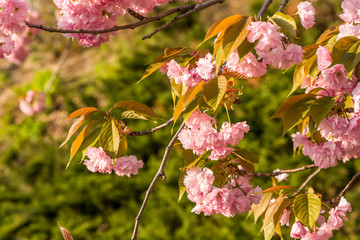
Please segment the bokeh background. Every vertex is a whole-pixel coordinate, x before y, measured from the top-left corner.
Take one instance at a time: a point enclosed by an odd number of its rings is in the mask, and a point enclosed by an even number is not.
[[[227,0],[226,2],[195,14],[174,24],[147,40],[141,40],[142,36],[150,32],[169,18],[137,29],[118,32],[110,41],[98,48],[85,49],[58,34],[44,32],[36,36],[31,45],[32,51],[27,60],[20,66],[13,65],[5,60],[0,60],[0,240],[62,239],[58,223],[69,230],[75,239],[130,239],[134,224],[134,219],[140,207],[147,188],[157,170],[166,146],[171,139],[170,126],[146,137],[129,137],[129,154],[133,154],[146,163],[137,175],[130,178],[113,175],[91,174],[77,159],[73,160],[68,170],[64,170],[69,157],[70,144],[58,149],[73,121],[66,119],[67,115],[78,108],[92,106],[106,110],[119,100],[137,100],[149,106],[164,119],[170,119],[173,106],[168,79],[157,72],[139,84],[135,85],[150,62],[162,53],[164,48],[186,46],[194,48],[201,42],[209,26],[216,21],[233,14],[256,15],[264,2],[259,0]],[[181,145],[176,145],[172,152],[165,170],[168,180],[157,184],[151,196],[142,219],[138,239],[262,239],[261,220],[255,225],[252,216],[247,218],[246,213],[232,218],[216,216],[207,217],[190,213],[194,204],[185,197],[178,203],[178,186],[179,168],[183,166]],[[252,129],[241,142],[240,146],[251,150],[259,156],[260,162],[256,167],[257,171],[271,171],[276,168],[285,169],[311,164],[308,158],[294,154],[289,135],[281,137],[282,125],[280,120],[268,120],[291,90],[293,69],[285,72],[270,69],[265,78],[242,81],[244,92],[241,102],[230,115],[233,121],[247,121]],[[321,171],[310,183],[327,201],[337,195],[350,179],[360,168],[359,161],[353,160],[344,165]],[[317,26],[307,31],[300,27],[299,33],[302,39],[295,41],[302,45],[310,44],[328,27],[339,23],[340,1],[319,0],[313,2],[317,11]],[[353,208],[346,225],[335,233],[334,239],[359,239],[360,203],[357,199],[360,192],[360,185],[355,185],[346,195]],[[31,89],[43,91],[47,83],[50,88],[46,96],[46,111],[30,117],[23,114],[18,107],[18,98]],[[54,4],[46,0],[33,0],[32,5],[40,14],[40,19],[48,26],[56,26]],[[289,176],[289,185],[299,186],[313,170],[309,170]],[[145,130],[157,125],[151,122],[136,120],[128,123],[133,130]],[[60,71],[54,71],[59,65],[59,59],[64,51],[70,51]],[[254,185],[271,186],[271,179],[257,179],[252,180]],[[298,1],[291,1],[285,10],[289,14],[295,14]],[[274,0],[267,13],[271,15],[278,9],[281,0]],[[157,8],[158,12],[179,4],[175,2],[169,5]],[[133,21],[131,17],[124,17],[118,23],[122,24]],[[283,228],[284,238],[289,239],[289,228]],[[204,46],[211,49],[211,42]],[[54,83],[49,85],[51,77]]]

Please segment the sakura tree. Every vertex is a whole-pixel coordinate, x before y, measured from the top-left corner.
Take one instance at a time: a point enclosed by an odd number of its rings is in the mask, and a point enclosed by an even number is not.
[[[271,239],[275,233],[281,235],[281,226],[291,226],[291,239],[331,239],[334,231],[339,230],[347,219],[346,213],[351,211],[351,206],[344,196],[360,175],[356,173],[339,194],[330,199],[322,199],[321,190],[308,186],[309,181],[322,170],[360,157],[360,46],[360,0],[344,0],[341,4],[342,12],[339,16],[344,22],[325,31],[314,44],[303,46],[293,43],[298,37],[296,19],[300,19],[303,28],[308,29],[314,27],[316,11],[310,2],[304,1],[297,5],[297,12],[291,16],[283,13],[289,1],[283,0],[277,12],[267,19],[262,18],[273,1],[266,0],[255,19],[251,16],[235,15],[219,20],[210,27],[202,43],[195,49],[184,47],[168,48],[148,66],[140,82],[158,70],[170,81],[174,107],[171,119],[152,129],[141,131],[130,129],[126,123],[134,119],[163,121],[150,107],[135,100],[120,101],[106,111],[91,106],[79,109],[71,113],[67,119],[77,118],[71,127],[62,146],[74,137],[67,167],[78,152],[82,154],[81,160],[89,171],[128,177],[139,174],[144,163],[134,155],[128,155],[128,136],[141,137],[172,126],[168,131],[172,136],[156,174],[150,184],[135,221],[132,239],[136,239],[142,215],[155,185],[159,179],[166,180],[165,166],[174,143],[179,142],[184,150],[184,165],[179,174],[179,201],[185,194],[194,205],[192,212],[207,215],[219,214],[229,217],[248,212],[257,220],[262,216],[264,239]],[[139,1],[127,1],[121,0],[71,1],[53,0],[59,11],[57,28],[42,26],[39,18],[26,0],[0,0],[0,56],[20,65],[29,51],[27,44],[31,36],[40,31],[62,34],[77,41],[82,47],[95,47],[106,43],[111,35],[126,29],[133,29],[177,13],[182,12],[142,38],[149,38],[173,23],[189,15],[225,1],[221,0],[195,1],[198,3],[184,4],[157,14],[151,13],[156,6],[166,4],[168,0]],[[252,129],[245,119],[236,122],[228,116],[234,105],[241,103],[241,95],[247,89],[242,87],[239,79],[260,78],[271,68],[286,70],[294,67],[293,87],[284,101],[271,118],[283,118],[283,134],[298,129],[291,136],[295,149],[310,158],[313,164],[293,169],[275,169],[271,172],[259,172],[254,170],[259,160],[256,153],[237,146]],[[29,91],[18,105],[24,114],[32,115],[44,110],[44,93]],[[291,174],[309,169],[316,169],[299,187],[279,184]],[[272,187],[265,189],[252,183],[252,179],[257,177],[274,178]],[[127,25],[117,25],[118,18],[126,14],[133,15],[135,22]],[[72,239],[70,232],[60,226],[64,239]],[[212,49],[203,49],[203,43],[212,41]],[[299,88],[306,90],[303,94],[290,96]],[[227,121],[220,122],[219,117],[222,113],[227,115]]]

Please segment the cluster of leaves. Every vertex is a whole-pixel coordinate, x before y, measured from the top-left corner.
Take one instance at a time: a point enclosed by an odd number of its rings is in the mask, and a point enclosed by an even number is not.
[[[67,165],[67,168],[77,152],[81,152],[82,156],[81,161],[85,158],[88,147],[93,147],[98,141],[100,146],[113,159],[123,156],[127,150],[127,140],[126,135],[130,133],[132,129],[128,129],[123,120],[128,119],[133,119],[152,120],[158,117],[149,107],[135,100],[130,100],[126,101],[121,101],[117,103],[107,112],[98,109],[93,107],[88,107],[79,109],[70,114],[67,119],[78,118],[71,127],[65,140],[60,147],[67,143],[74,134],[82,127],[82,129],[73,142],[70,151],[70,159]]]

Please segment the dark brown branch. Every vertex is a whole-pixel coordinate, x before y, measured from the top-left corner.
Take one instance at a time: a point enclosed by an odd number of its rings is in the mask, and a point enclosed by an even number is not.
[[[252,176],[261,177],[271,177],[279,175],[285,173],[295,173],[310,169],[318,167],[314,164],[310,165],[309,165],[298,168],[293,169],[289,169],[277,171],[266,173],[268,172],[256,172],[252,174]]]
[[[146,24],[152,22],[162,19],[177,12],[182,11],[189,10],[193,13],[202,10],[215,4],[224,2],[226,0],[210,0],[203,3],[193,4],[189,4],[176,7],[163,12],[157,15],[150,17],[144,19],[134,23],[125,25],[117,26],[110,28],[99,30],[87,30],[81,29],[79,30],[61,29],[50,27],[45,27],[47,26],[33,24],[29,22],[26,22],[27,26],[31,28],[34,28],[49,32],[64,33],[70,33],[97,34],[108,33],[126,29],[134,29],[138,27]]]
[[[146,19],[146,17],[141,15],[133,10],[131,9],[127,9],[127,13],[132,16],[140,20],[142,20]]]
[[[265,0],[265,1],[257,16],[257,20],[260,21],[263,16],[268,8],[272,2],[272,0]]]
[[[283,12],[286,5],[288,4],[289,0],[283,0],[281,5],[280,6],[278,10],[278,12]]]
[[[135,224],[132,237],[131,239],[134,240],[137,238],[137,233],[141,218],[152,191],[156,183],[160,177],[165,179],[164,169],[171,150],[177,139],[179,134],[184,127],[185,126],[185,122],[183,122],[165,150],[165,152],[161,163],[158,170],[151,183],[147,191],[142,205],[136,218],[135,219]]]
[[[358,179],[360,176],[360,171],[356,173],[344,188],[337,197],[336,197],[329,202],[329,204],[331,204],[339,202],[340,200],[350,188]]]
[[[169,22],[166,23],[162,25],[149,34],[143,37],[142,39],[144,40],[148,38],[150,38],[158,32],[164,29],[170,25],[183,18],[195,12],[200,11],[216,3],[221,3],[225,1],[226,0],[219,0],[212,3],[209,2],[211,1],[206,2],[203,4],[198,4],[191,10],[190,10],[187,12],[178,16],[177,16]]]
[[[172,118],[165,123],[154,128],[148,130],[140,131],[134,131],[130,132],[129,136],[142,136],[146,135],[151,134],[158,130],[168,126],[173,122],[173,118]]]

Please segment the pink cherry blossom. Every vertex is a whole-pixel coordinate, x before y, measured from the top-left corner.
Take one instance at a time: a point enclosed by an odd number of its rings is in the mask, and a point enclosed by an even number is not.
[[[279,222],[281,226],[285,226],[283,225],[289,226],[290,219],[290,215],[291,211],[287,209],[285,209],[281,217]]]
[[[0,0],[0,31],[1,31],[6,34],[19,33],[23,32],[24,31],[26,26],[25,21],[28,17],[30,11],[30,7],[29,3],[25,0]]]
[[[247,36],[248,41],[253,43],[254,42],[258,40],[258,42],[255,48],[256,50],[263,51],[268,51],[272,48],[280,47],[282,45],[281,40],[282,39],[280,34],[278,31],[279,27],[268,22],[253,22],[247,27],[249,31],[250,30],[249,34]]]
[[[10,55],[15,45],[15,44],[11,37],[6,35],[4,35],[0,33],[0,58],[4,58],[5,55]]]
[[[355,25],[351,23],[346,23],[339,26],[339,35],[338,33],[337,40],[338,40],[344,37],[350,36],[354,36],[358,38],[360,38],[360,25]]]
[[[36,92],[32,90],[29,90],[26,94],[25,99],[24,97],[20,98],[19,103],[19,107],[22,112],[27,115],[30,116],[34,115],[36,113],[43,112],[45,109],[45,97],[44,93],[40,92]]]
[[[308,232],[307,228],[302,224],[299,222],[295,222],[292,226],[290,236],[292,238],[299,239],[304,237]]]
[[[201,78],[207,80],[211,79],[213,77],[215,68],[214,65],[211,60],[212,59],[212,55],[211,54],[207,54],[205,58],[200,58],[197,63],[197,66],[196,71]]]
[[[239,64],[239,57],[237,51],[236,51],[231,54],[227,60],[227,67],[232,71],[234,71],[239,73],[249,78],[257,78],[263,76],[266,72],[266,64],[263,62],[259,62],[256,58],[253,53],[249,52],[241,61]]]
[[[88,169],[89,171],[94,172],[106,173],[111,174],[112,172],[113,164],[112,160],[104,151],[100,146],[99,148],[93,147],[89,147],[86,154],[90,160],[86,160],[85,159],[84,164]]]
[[[290,175],[287,173],[281,173],[283,174],[276,175],[275,178],[276,179],[280,182],[283,181],[288,181],[287,177]],[[272,172],[277,173],[275,172],[280,172],[280,169],[276,169]]]
[[[343,12],[344,13],[340,14],[340,18],[341,18],[346,22],[351,22],[360,23],[360,0],[343,0],[341,6],[342,10],[343,8]]]
[[[113,169],[116,174],[120,176],[124,176],[125,175],[128,177],[130,177],[130,173],[131,174],[135,175],[138,174],[138,169],[143,167],[143,161],[139,160],[137,160],[136,156],[132,155],[131,156],[127,156],[121,157],[116,159],[116,163],[115,167],[113,164]]]
[[[322,71],[330,66],[332,62],[331,54],[329,50],[325,47],[323,46],[319,46],[316,52],[317,57],[318,56],[317,60],[318,64],[318,71]]]
[[[298,12],[296,13],[299,14],[302,26],[306,29],[308,29],[312,27],[315,23],[315,10],[311,3],[307,1],[303,1],[305,2],[300,2],[297,7]]]

